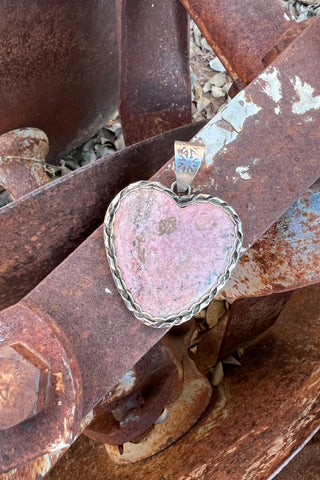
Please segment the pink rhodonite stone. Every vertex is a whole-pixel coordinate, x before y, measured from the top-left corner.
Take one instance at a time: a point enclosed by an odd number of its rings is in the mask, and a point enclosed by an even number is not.
[[[114,234],[112,238],[115,247],[118,264],[127,288],[143,311],[155,317],[167,317],[189,308],[203,296],[216,282],[228,266],[233,249],[235,232],[234,225],[227,213],[221,208],[208,203],[199,203],[180,208],[175,201],[164,192],[148,189],[143,189],[128,194],[121,202],[114,218]]]

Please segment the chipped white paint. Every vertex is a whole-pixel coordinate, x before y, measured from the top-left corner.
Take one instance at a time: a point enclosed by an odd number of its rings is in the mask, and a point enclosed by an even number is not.
[[[112,296],[113,292],[108,288],[105,288],[105,292],[108,294],[111,294]]]
[[[59,443],[54,443],[50,445],[49,446],[50,452],[53,453],[58,451],[61,450],[68,448],[71,446],[71,443],[68,443],[62,440],[60,441],[57,442]]]
[[[254,158],[252,162],[253,164],[254,165],[258,165],[260,163],[260,159],[259,158],[255,158],[255,160]]]
[[[244,90],[238,94],[225,110],[221,111],[221,116],[224,121],[231,125],[235,132],[240,133],[242,130],[245,122],[249,117],[254,116],[262,109],[250,100],[252,99],[246,97]]]
[[[280,106],[278,105],[277,105],[274,110],[276,115],[279,115],[281,112]]]
[[[306,82],[302,82],[299,76],[295,76],[295,79],[290,79],[296,93],[300,100],[293,102],[292,109],[293,114],[303,114],[311,110],[315,110],[320,108],[320,95],[314,96],[314,89],[311,85]]]
[[[262,91],[268,95],[276,104],[282,99],[282,88],[281,83],[279,78],[280,72],[274,67],[270,67],[260,75],[260,79],[264,81],[265,85],[263,86]]]
[[[241,91],[230,103],[226,108],[218,113],[192,140],[194,142],[199,142],[203,141],[206,147],[205,162],[206,166],[212,164],[214,156],[223,151],[227,145],[234,141],[242,130],[245,122],[248,118],[256,115],[262,109],[251,100],[251,99],[247,97],[245,92]]]
[[[236,168],[236,172],[237,172],[241,179],[245,180],[249,180],[253,178],[251,176],[248,172],[249,168],[249,166],[240,166]]]

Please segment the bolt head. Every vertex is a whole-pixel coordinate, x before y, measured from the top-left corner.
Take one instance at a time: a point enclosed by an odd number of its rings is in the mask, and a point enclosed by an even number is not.
[[[5,430],[19,424],[40,412],[44,407],[47,401],[49,385],[49,368],[45,361],[26,346],[22,344],[13,345],[0,347],[0,430]]]

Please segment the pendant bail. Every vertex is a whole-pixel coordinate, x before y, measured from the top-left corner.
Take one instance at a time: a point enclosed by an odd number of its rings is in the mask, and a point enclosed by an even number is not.
[[[177,190],[178,193],[182,193],[187,191],[198,172],[205,154],[205,146],[199,143],[187,142],[179,141],[175,141],[174,145],[175,155],[175,166]]]

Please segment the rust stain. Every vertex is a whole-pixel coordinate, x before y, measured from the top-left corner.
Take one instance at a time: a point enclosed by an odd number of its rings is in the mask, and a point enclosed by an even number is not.
[[[105,456],[103,447],[93,443],[82,437],[48,475],[48,480],[58,480],[75,472],[78,480],[95,480],[97,475],[106,480],[144,480],[175,479],[180,480],[201,478],[202,480],[225,479],[227,474],[229,480],[264,480],[272,475],[303,443],[319,426],[319,364],[320,334],[319,330],[320,294],[318,285],[294,292],[278,321],[256,344],[246,351],[241,361],[241,368],[229,369],[222,384],[216,390],[208,408],[197,424],[176,443],[157,455],[137,464],[117,466]]]
[[[103,220],[107,204],[119,190],[131,182],[146,179],[162,166],[165,160],[173,154],[173,145],[175,139],[188,140],[199,130],[199,123],[183,127],[142,142],[115,154],[106,157],[47,185],[9,205],[0,209],[0,229],[1,233],[0,252],[0,308],[2,309],[17,302],[41,281],[44,277],[76,248]],[[77,208],[82,201],[84,191],[86,196],[86,208]],[[36,235],[40,237],[37,242],[29,239]]]

